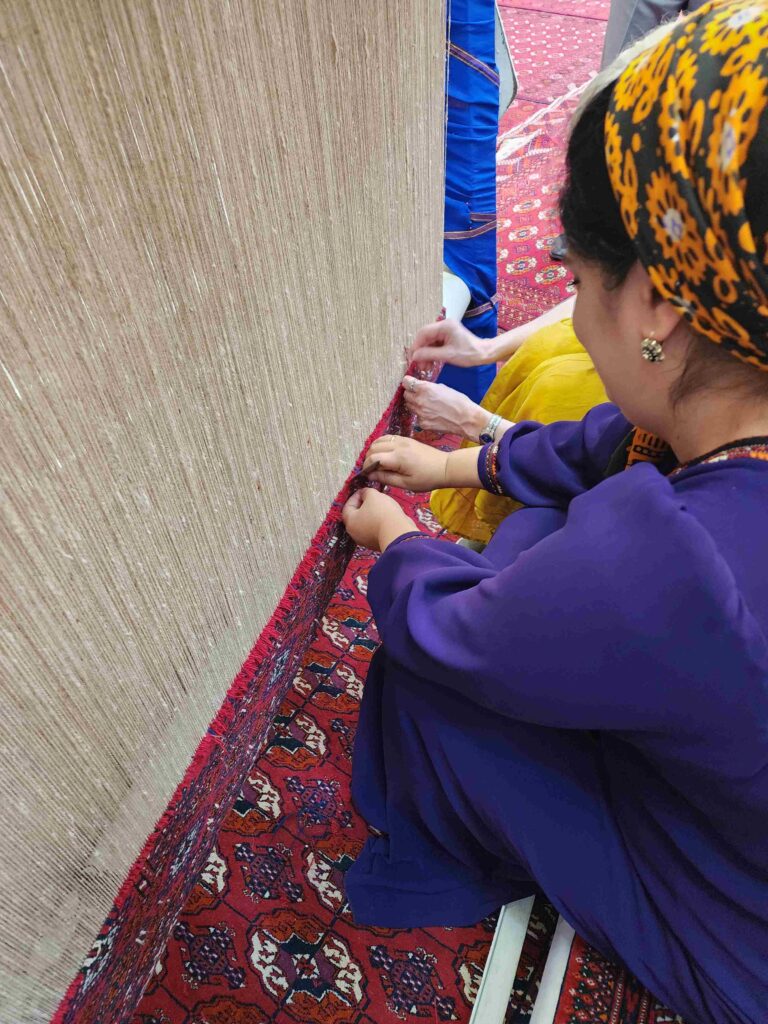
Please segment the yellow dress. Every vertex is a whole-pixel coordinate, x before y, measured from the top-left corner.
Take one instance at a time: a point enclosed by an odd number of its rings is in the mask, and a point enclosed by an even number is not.
[[[497,413],[509,421],[532,420],[545,423],[561,420],[580,420],[592,407],[607,400],[603,386],[588,355],[576,338],[571,319],[544,328],[531,336],[501,369],[481,404],[490,414]],[[456,534],[471,540],[487,543],[500,522],[508,515],[523,506],[511,499],[471,488],[452,488],[433,491],[430,508],[444,527]],[[472,447],[474,442],[464,441],[462,447]]]

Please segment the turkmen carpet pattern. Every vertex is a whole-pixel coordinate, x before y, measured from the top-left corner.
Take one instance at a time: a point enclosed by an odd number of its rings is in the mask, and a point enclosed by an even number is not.
[[[569,276],[565,268],[549,260],[549,250],[560,229],[556,205],[563,178],[564,150],[569,119],[578,101],[578,91],[599,68],[610,0],[503,0],[501,14],[519,82],[518,96],[501,121],[497,166],[499,328],[505,330],[532,319],[569,295]]]
[[[246,773],[234,803],[228,807],[206,863],[154,969],[149,986],[130,1024],[394,1024],[398,1021],[468,1022],[493,933],[494,916],[472,928],[400,930],[361,928],[353,923],[344,894],[343,877],[369,833],[350,801],[351,754],[365,675],[378,638],[366,599],[367,577],[375,556],[358,549],[312,635],[311,643],[267,734],[265,746]],[[555,1024],[672,1024],[680,1019],[662,1008],[636,980],[578,940],[572,953]],[[554,909],[541,899],[536,905],[504,1024],[525,1024],[530,1015],[556,919]],[[423,529],[439,537],[442,531],[421,499],[405,493],[402,503]]]
[[[351,753],[365,675],[378,639],[366,598],[367,575],[375,556],[358,550],[315,630],[310,646],[267,735],[265,747],[249,769],[234,804],[228,809],[206,864],[156,966],[132,1024],[380,1024],[408,1020],[468,1022],[496,921],[491,917],[472,928],[397,930],[361,928],[354,924],[345,901],[343,877],[369,833],[350,800]],[[554,923],[554,912],[542,901],[531,925],[508,1020],[512,1024],[527,1019]],[[438,536],[441,530],[422,500],[405,494],[403,504],[424,529]]]
[[[577,937],[573,944],[554,1024],[648,1024],[684,1024],[682,1019],[659,1003],[639,981],[620,966],[608,960]]]
[[[176,791],[125,880],[89,954],[55,1014],[54,1024],[121,1024],[130,1018],[181,908],[185,906],[220,827],[258,751],[262,749],[269,728],[309,644],[313,625],[327,608],[355,549],[342,524],[342,505],[360,481],[354,470],[337,496],[277,606],[212,721]],[[411,435],[414,416],[404,407],[401,387],[365,445],[384,432]],[[433,364],[419,371],[432,380],[440,367]]]
[[[501,141],[497,155],[498,219],[497,237],[498,261],[499,329],[506,330],[531,320],[572,294],[571,276],[566,267],[551,260],[549,251],[560,231],[557,204],[563,177],[563,147],[569,117],[579,98],[575,96],[552,109],[538,113],[536,122],[513,133]]]

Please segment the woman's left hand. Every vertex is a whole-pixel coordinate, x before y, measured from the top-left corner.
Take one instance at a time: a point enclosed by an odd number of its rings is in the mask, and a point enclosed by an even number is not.
[[[477,441],[477,424],[482,420],[481,430],[490,415],[465,395],[445,385],[406,376],[403,380],[404,394],[406,406],[417,415],[419,425],[422,429],[458,434]]]
[[[348,533],[357,544],[375,551],[381,551],[394,539],[401,534],[419,529],[416,525],[403,511],[397,502],[391,497],[371,488],[361,488],[348,499],[343,511],[343,520]]]

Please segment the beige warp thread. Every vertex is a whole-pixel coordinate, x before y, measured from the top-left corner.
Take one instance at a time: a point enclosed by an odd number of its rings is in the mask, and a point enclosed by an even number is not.
[[[130,865],[185,770],[194,749],[397,383],[403,342],[440,307],[444,0],[2,0],[0,7],[0,386],[2,390],[2,623],[0,707],[0,1022],[34,1024],[47,1020],[86,953]]]

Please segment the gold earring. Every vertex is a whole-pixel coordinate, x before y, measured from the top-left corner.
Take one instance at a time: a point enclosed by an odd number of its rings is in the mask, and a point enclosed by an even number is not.
[[[664,354],[662,346],[654,337],[650,336],[643,339],[641,346],[641,353],[643,358],[650,362],[661,362],[664,358]]]

